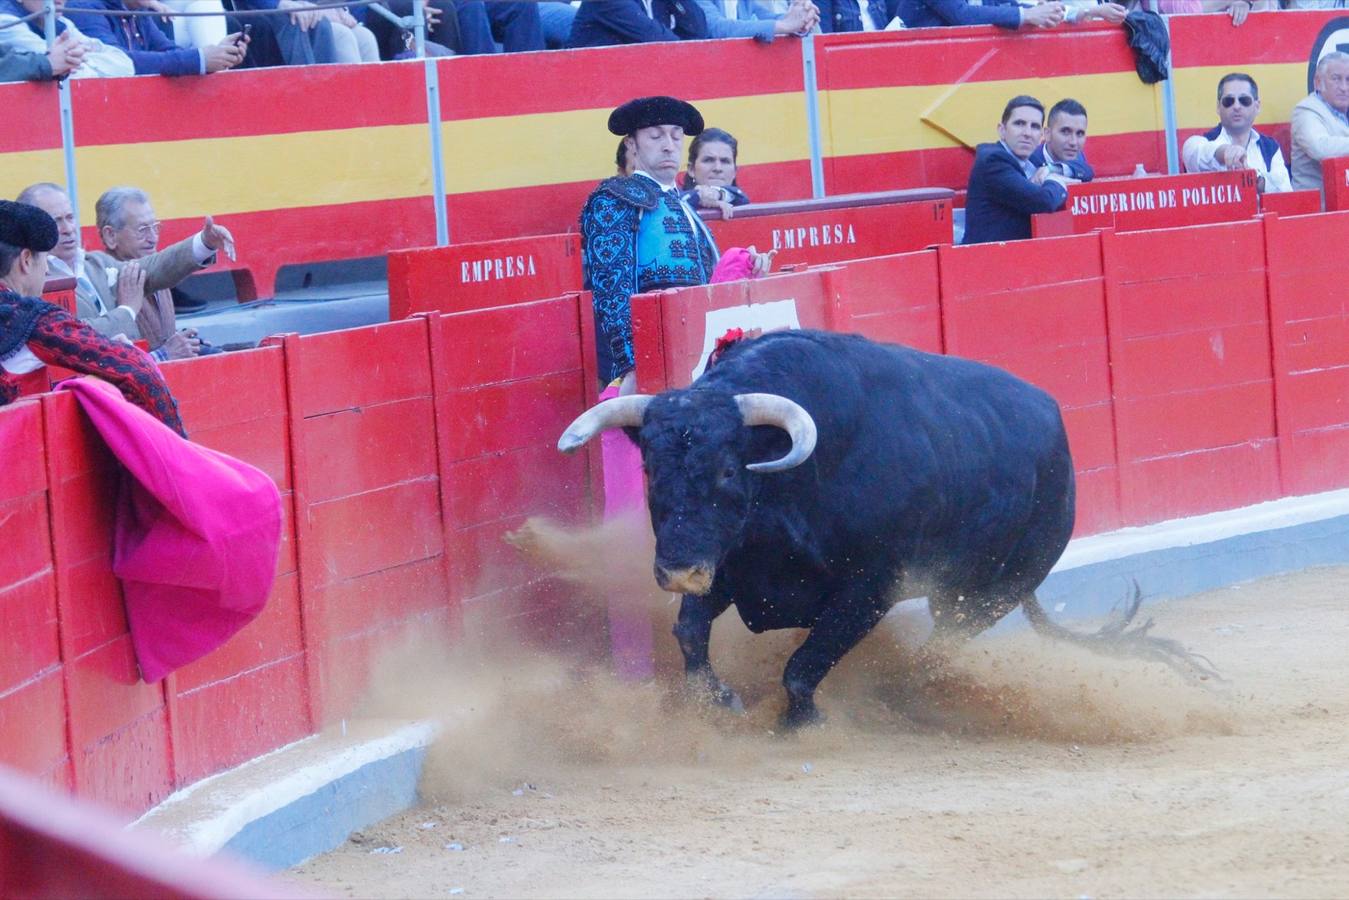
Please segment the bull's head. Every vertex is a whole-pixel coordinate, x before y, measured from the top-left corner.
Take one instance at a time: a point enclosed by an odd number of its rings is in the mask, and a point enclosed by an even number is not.
[[[557,443],[561,452],[573,452],[603,430],[620,427],[637,429],[648,482],[648,500],[656,542],[655,576],[662,589],[680,593],[704,594],[710,591],[717,566],[738,539],[748,515],[756,474],[780,472],[798,466],[813,453],[817,436],[813,419],[800,405],[784,397],[768,393],[730,394],[706,390],[679,390],[655,396],[635,395],[615,398],[599,404],[576,419]],[[777,458],[754,462],[753,426],[772,426],[783,430],[790,439],[790,448]]]

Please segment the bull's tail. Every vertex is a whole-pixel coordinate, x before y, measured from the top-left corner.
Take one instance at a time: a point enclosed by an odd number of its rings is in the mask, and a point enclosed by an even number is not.
[[[1139,626],[1129,628],[1141,606],[1142,592],[1135,581],[1132,596],[1128,604],[1097,631],[1092,633],[1076,632],[1051,620],[1032,591],[1022,601],[1022,607],[1034,630],[1046,637],[1071,643],[1101,654],[1119,657],[1144,659],[1165,664],[1192,683],[1225,682],[1209,659],[1189,650],[1179,641],[1148,634],[1155,622],[1150,618]]]

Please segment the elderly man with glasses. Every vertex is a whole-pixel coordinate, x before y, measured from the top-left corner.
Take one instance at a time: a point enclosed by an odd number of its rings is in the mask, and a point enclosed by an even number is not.
[[[1298,189],[1323,189],[1321,162],[1330,157],[1349,156],[1349,54],[1336,51],[1323,55],[1317,63],[1314,79],[1314,91],[1296,105],[1291,113],[1293,184]]]
[[[201,232],[157,252],[161,227],[147,195],[135,187],[117,187],[106,192],[98,199],[95,209],[97,230],[107,252],[90,252],[85,259],[85,275],[98,286],[113,287],[126,277],[131,277],[143,286],[143,302],[134,318],[140,337],[146,340],[153,356],[161,361],[191,357],[213,350],[200,341],[194,329],[177,329],[171,287],[215,261],[217,251],[223,250],[230,260],[235,258],[234,240],[230,232],[207,217]]]
[[[1269,136],[1259,134],[1253,127],[1260,110],[1258,86],[1250,75],[1243,73],[1230,73],[1219,81],[1217,91],[1217,108],[1220,124],[1205,134],[1192,136],[1183,144],[1182,153],[1186,172],[1208,172],[1229,169],[1253,169],[1257,174],[1261,191],[1282,192],[1292,190],[1291,180],[1279,143]]]

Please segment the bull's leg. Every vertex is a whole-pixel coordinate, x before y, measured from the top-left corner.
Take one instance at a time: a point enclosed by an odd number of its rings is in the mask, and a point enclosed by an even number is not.
[[[819,684],[838,661],[875,627],[890,606],[881,595],[861,597],[846,591],[819,616],[802,645],[793,653],[784,670],[783,683],[787,693],[788,705],[781,718],[781,724],[788,729],[821,721],[822,717],[814,703],[814,694]]]
[[[692,690],[717,704],[738,712],[744,712],[744,706],[737,694],[717,677],[710,663],[709,651],[710,635],[713,621],[730,606],[730,601],[715,599],[709,595],[701,596],[686,594],[682,599],[679,614],[673,631],[684,657],[687,684]]]

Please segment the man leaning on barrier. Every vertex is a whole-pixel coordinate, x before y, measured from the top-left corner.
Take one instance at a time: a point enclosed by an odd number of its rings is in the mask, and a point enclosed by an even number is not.
[[[71,0],[67,7],[71,20],[85,35],[121,49],[130,57],[137,75],[154,74],[173,76],[215,73],[236,67],[244,61],[249,38],[241,33],[228,34],[216,44],[199,48],[181,47],[162,31],[154,16],[116,17],[105,14],[133,10],[148,11],[163,8],[159,0]]]
[[[1028,160],[1042,139],[1044,106],[1034,97],[1023,95],[1012,98],[1005,106],[998,129],[999,142],[978,145],[968,184],[964,245],[1031,238],[1030,215],[1055,211],[1063,207],[1067,197],[1063,176],[1052,173],[1045,167],[1037,168]]]
[[[0,407],[19,396],[21,376],[37,371],[45,364],[57,365],[83,374],[94,375],[117,386],[129,401],[139,406],[185,437],[177,406],[156,367],[143,352],[128,343],[109,340],[53,304],[39,300],[47,272],[47,256],[58,240],[58,227],[46,213],[30,205],[0,200]]]
[[[57,42],[63,49],[54,56],[50,55],[46,42],[44,17],[40,15],[26,22],[22,21],[27,16],[44,13],[44,0],[0,0],[0,49],[45,56],[54,70],[59,66],[71,77],[113,77],[134,75],[132,60],[119,48],[86,36],[63,13],[66,0],[55,0]],[[77,57],[78,65],[69,66],[71,52]]]
[[[0,82],[35,81],[59,80],[68,76],[79,68],[87,51],[85,44],[76,40],[72,32],[60,35],[47,52],[41,53],[15,49],[0,45]]]
[[[161,228],[147,195],[135,187],[119,187],[105,192],[96,203],[96,225],[107,252],[87,253],[85,270],[92,282],[106,287],[119,286],[128,273],[143,294],[143,302],[136,318],[137,330],[157,359],[166,360],[185,358],[218,351],[202,342],[193,328],[178,329],[170,287],[215,261],[217,251],[223,250],[230,259],[234,259],[234,241],[229,231],[208,216],[201,232],[156,253]],[[119,304],[126,295],[123,289],[118,291]]]
[[[1349,54],[1337,51],[1325,55],[1318,61],[1314,78],[1314,91],[1296,105],[1292,112],[1292,184],[1295,189],[1323,189],[1321,164],[1324,159],[1349,155]]]
[[[1230,73],[1219,80],[1217,111],[1220,121],[1218,126],[1202,135],[1194,135],[1186,140],[1181,150],[1186,172],[1209,172],[1230,169],[1251,169],[1257,173],[1261,191],[1281,192],[1293,189],[1278,141],[1268,136],[1259,134],[1253,127],[1260,110],[1258,86],[1252,77],[1244,73]]]

